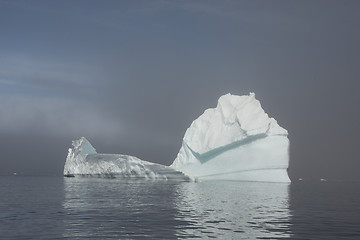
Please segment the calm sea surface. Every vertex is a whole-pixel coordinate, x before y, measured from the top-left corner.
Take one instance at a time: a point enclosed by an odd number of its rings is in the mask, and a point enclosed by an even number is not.
[[[297,182],[286,184],[216,181],[193,183],[175,183],[155,181],[127,181],[115,179],[44,177],[23,177],[0,177],[0,239],[159,239],[311,239],[360,239],[360,184],[348,182]]]

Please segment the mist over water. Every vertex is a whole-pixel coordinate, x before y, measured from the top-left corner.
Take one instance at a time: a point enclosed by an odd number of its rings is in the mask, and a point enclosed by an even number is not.
[[[358,183],[316,183],[298,182],[287,184],[221,181],[208,181],[199,183],[154,181],[127,181],[115,179],[37,177],[0,177],[0,239],[187,239],[191,238],[242,239],[354,239],[360,238],[359,221],[360,211]]]

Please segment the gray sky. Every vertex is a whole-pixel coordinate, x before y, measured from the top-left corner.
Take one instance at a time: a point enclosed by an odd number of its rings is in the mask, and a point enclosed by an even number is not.
[[[360,166],[358,150],[359,137],[360,97],[360,1],[187,1],[37,1],[0,0],[0,174],[19,173],[61,175],[70,141],[85,135],[99,152],[130,154],[155,163],[171,164],[180,148],[183,135],[188,127],[206,108],[215,107],[219,96],[228,93],[243,95],[253,91],[267,113],[278,120],[279,124],[288,130],[291,144],[290,177],[342,179],[360,180]]]

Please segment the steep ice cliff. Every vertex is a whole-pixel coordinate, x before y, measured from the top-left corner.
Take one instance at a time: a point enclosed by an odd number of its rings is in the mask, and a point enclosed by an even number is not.
[[[275,119],[268,116],[262,108],[254,93],[250,93],[249,95],[239,96],[228,94],[220,97],[216,108],[207,109],[200,117],[196,119],[186,131],[181,148],[171,167],[193,177],[201,179],[211,179],[234,180],[280,182],[290,182],[287,172],[289,161],[289,145],[288,132],[284,128],[280,127]]]

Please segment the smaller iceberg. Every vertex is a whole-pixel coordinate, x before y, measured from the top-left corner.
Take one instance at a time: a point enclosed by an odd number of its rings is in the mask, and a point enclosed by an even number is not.
[[[64,168],[64,176],[69,177],[81,176],[86,177],[106,177],[110,178],[143,179],[163,180],[186,181],[192,181],[192,179],[183,173],[167,166],[159,164],[148,162],[132,156],[117,154],[100,154],[96,152],[96,150],[84,136],[78,140],[71,141],[73,148],[69,148],[67,157]]]

